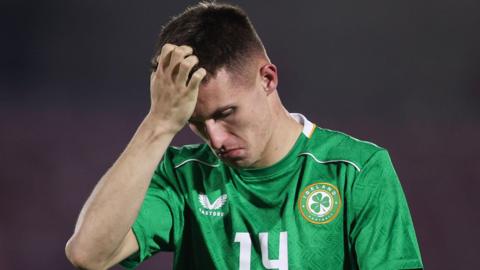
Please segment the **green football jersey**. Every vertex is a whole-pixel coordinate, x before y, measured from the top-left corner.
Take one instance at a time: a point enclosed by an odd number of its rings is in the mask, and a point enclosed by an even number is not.
[[[208,145],[189,145],[179,148],[169,147],[154,174],[140,211],[133,227],[139,246],[139,251],[121,263],[125,267],[131,269],[159,251],[174,251],[174,269],[412,269],[423,268],[420,253],[405,196],[386,150],[371,143],[358,140],[342,133],[317,127],[300,114],[292,114],[305,128],[290,151],[282,160],[269,167],[257,169],[240,169],[227,166],[215,155]]]

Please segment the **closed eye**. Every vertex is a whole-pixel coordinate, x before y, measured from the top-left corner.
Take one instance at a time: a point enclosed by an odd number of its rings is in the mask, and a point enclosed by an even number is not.
[[[216,120],[218,119],[222,119],[226,118],[231,115],[235,112],[235,107],[230,107],[224,110],[214,114],[213,118]]]
[[[236,107],[234,106],[228,106],[230,107],[225,107],[213,113],[209,119],[217,120],[226,118],[232,115],[236,111]],[[188,120],[188,123],[197,127],[203,126],[206,124],[204,124],[206,120],[200,120],[200,118],[193,118],[193,117]]]

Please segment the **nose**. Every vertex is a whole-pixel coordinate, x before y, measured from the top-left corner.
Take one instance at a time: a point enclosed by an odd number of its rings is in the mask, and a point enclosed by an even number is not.
[[[205,128],[207,137],[212,147],[216,150],[217,150],[221,149],[224,144],[224,143],[228,136],[228,133],[220,123],[212,119],[210,119],[205,122]]]

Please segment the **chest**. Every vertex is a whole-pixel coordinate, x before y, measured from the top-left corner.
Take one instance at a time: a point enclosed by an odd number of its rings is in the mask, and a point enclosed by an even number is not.
[[[205,253],[212,257],[212,262],[219,263],[216,267],[229,267],[236,264],[240,269],[250,269],[241,267],[241,263],[250,260],[250,265],[265,266],[271,263],[281,270],[283,265],[302,265],[313,258],[318,261],[320,257],[324,263],[342,263],[348,247],[348,228],[345,221],[345,206],[344,195],[350,174],[342,168],[305,164],[269,177],[248,178],[226,171],[214,171],[204,175],[204,179],[191,183],[185,205],[190,209],[186,231],[195,233],[188,238],[200,242],[205,249]],[[227,259],[224,254],[233,254]]]
[[[292,238],[303,243],[312,243],[338,236],[344,233],[345,198],[348,192],[349,175],[348,170],[339,167],[311,164],[301,164],[275,175],[271,175],[267,177],[245,177],[227,170],[218,170],[203,174],[190,184],[186,198],[186,207],[189,208],[188,217],[199,230],[206,233],[213,232],[225,232],[226,237],[229,241],[235,238],[235,232],[247,232],[254,235],[264,232],[270,232],[278,234],[283,231],[288,231]]]

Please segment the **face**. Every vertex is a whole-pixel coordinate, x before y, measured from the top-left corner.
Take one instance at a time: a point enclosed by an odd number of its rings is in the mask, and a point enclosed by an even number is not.
[[[196,107],[189,123],[190,128],[205,141],[214,150],[218,157],[231,166],[238,167],[254,167],[261,162],[268,144],[273,128],[271,101],[270,93],[267,88],[271,86],[260,69],[246,82],[241,83],[225,70],[221,68],[214,77],[210,78],[206,84],[200,86]],[[276,86],[276,71],[274,65],[266,72],[275,72],[275,88]]]

